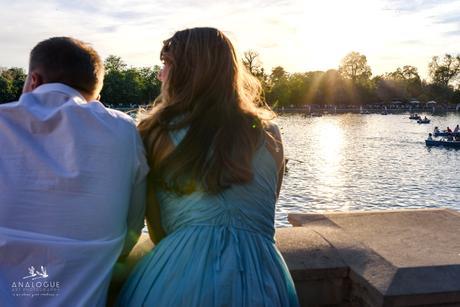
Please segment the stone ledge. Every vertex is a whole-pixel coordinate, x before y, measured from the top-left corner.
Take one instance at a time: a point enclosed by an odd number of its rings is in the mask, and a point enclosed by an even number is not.
[[[304,227],[295,227],[291,228],[278,228],[276,232],[276,239],[277,245],[285,260],[295,284],[301,306],[326,305],[336,305],[342,303],[349,295],[349,283],[347,277],[349,274],[349,269],[347,265],[341,258],[336,249],[318,233]]]
[[[289,221],[293,224],[317,233],[326,241],[330,243],[330,247],[325,249],[324,254],[329,256],[331,247],[336,250],[339,257],[332,262],[343,261],[350,270],[348,278],[351,284],[349,296],[346,302],[353,302],[358,306],[375,306],[456,305],[460,305],[460,214],[456,211],[444,209],[427,209],[423,210],[413,210],[315,214],[289,214]],[[304,294],[299,293],[299,298]]]
[[[348,267],[341,259],[336,249],[333,247],[317,233],[308,229],[300,227],[294,228],[279,228],[276,232],[276,239],[277,245],[289,267],[292,276],[299,280],[307,280],[327,278],[345,278],[348,274]]]

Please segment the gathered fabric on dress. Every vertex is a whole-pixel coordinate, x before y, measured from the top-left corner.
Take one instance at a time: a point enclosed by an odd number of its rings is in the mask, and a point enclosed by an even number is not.
[[[160,205],[162,225],[168,235],[144,257],[136,267],[123,287],[117,305],[122,306],[245,306],[251,307],[262,306],[299,306],[293,282],[286,265],[274,242],[274,220],[278,175],[276,162],[264,143],[258,149],[253,158],[253,180],[247,184],[233,185],[217,194],[212,195],[199,191],[182,196],[162,190],[157,191],[156,195]],[[170,133],[173,143],[176,147],[187,133],[185,128]]]

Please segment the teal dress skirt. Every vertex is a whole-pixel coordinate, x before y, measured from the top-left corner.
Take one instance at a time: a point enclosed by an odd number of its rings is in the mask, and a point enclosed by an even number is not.
[[[256,151],[253,160],[254,178],[249,184],[235,185],[216,195],[197,192],[184,196],[180,196],[164,191],[158,191],[156,196],[160,204],[162,224],[168,235],[140,261],[123,287],[117,303],[118,306],[201,306],[205,307],[220,306],[250,307],[263,306],[299,306],[293,281],[286,265],[274,242],[274,221],[277,185],[277,168],[275,160],[264,144]],[[185,135],[186,129],[171,133],[172,142],[177,145]]]

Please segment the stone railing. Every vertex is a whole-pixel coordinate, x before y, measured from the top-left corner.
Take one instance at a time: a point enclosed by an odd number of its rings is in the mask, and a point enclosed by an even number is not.
[[[460,212],[444,209],[417,210],[316,214],[289,214],[289,221],[294,227],[277,229],[276,236],[277,244],[289,268],[297,289],[301,306],[460,306]],[[143,235],[130,256],[134,260],[139,258],[153,247],[147,235]],[[119,286],[116,282],[112,284],[111,300],[116,296]]]

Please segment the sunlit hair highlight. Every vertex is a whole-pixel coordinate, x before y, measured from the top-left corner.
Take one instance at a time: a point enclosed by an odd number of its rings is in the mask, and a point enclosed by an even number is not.
[[[240,184],[248,182],[253,178],[252,157],[265,136],[265,129],[269,120],[274,118],[274,114],[263,101],[260,82],[248,72],[239,59],[230,40],[219,30],[212,28],[194,28],[177,32],[164,42],[160,57],[170,68],[163,82],[160,96],[155,101],[152,107],[148,112],[140,114],[139,130],[146,146],[148,158],[154,179],[165,188],[179,194],[187,194],[201,189],[209,193],[217,193],[233,184]],[[179,145],[169,152],[165,149],[170,143],[170,132],[182,128],[188,128],[188,132]]]

